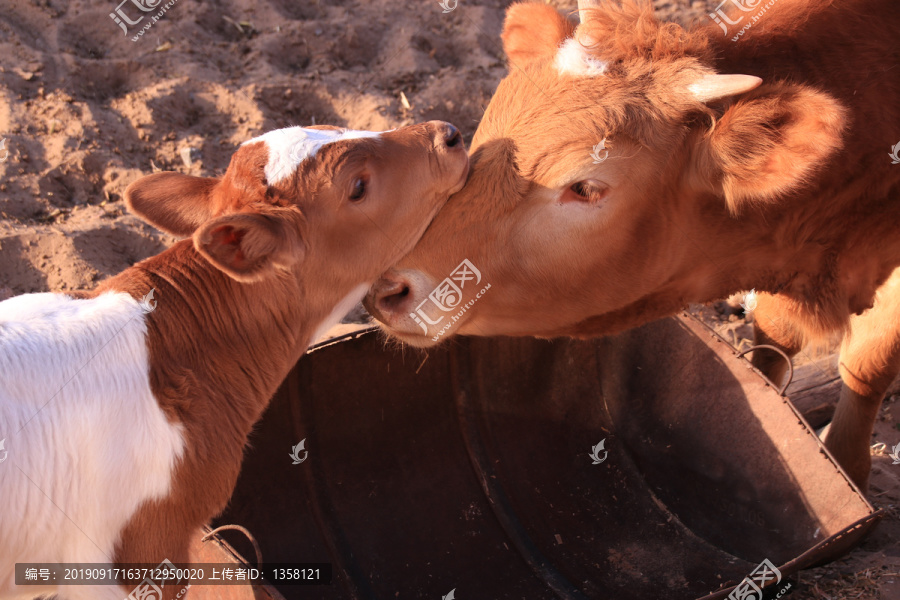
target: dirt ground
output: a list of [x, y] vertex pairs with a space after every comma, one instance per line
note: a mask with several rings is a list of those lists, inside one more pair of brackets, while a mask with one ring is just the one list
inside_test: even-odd
[[[505, 67], [499, 39], [505, 0], [459, 0], [458, 9], [445, 14], [436, 0], [175, 0], [160, 20], [133, 41], [149, 18], [124, 30], [109, 15], [118, 8], [132, 20], [142, 13], [130, 2], [119, 5], [117, 0], [0, 0], [0, 300], [24, 292], [82, 290], [171, 244], [175, 240], [127, 214], [121, 197], [127, 185], [143, 174], [165, 169], [207, 176], [222, 174], [236, 145], [262, 132], [284, 126], [328, 123], [362, 129], [383, 130], [430, 118], [454, 122], [469, 141]], [[871, 501], [889, 513], [881, 528], [843, 561], [803, 573], [795, 598], [900, 600], [900, 467], [885, 456], [875, 456]], [[703, 18], [713, 1], [656, 0], [659, 16], [685, 22]], [[872, 443], [900, 444], [895, 401], [886, 404]], [[708, 321], [725, 330], [747, 331], [743, 320], [708, 308]], [[574, 10], [575, 0], [550, 2], [563, 10]], [[166, 0], [133, 0], [161, 8]]]

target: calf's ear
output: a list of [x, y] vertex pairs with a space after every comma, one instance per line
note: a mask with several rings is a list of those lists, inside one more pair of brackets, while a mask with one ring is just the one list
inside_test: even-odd
[[544, 59], [555, 54], [560, 44], [573, 33], [573, 27], [554, 7], [542, 3], [519, 3], [511, 6], [507, 11], [502, 36], [503, 46], [511, 68], [524, 66], [534, 61]]
[[217, 268], [238, 281], [245, 282], [259, 281], [281, 269], [288, 269], [304, 258], [307, 249], [302, 235], [305, 230], [305, 218], [297, 207], [276, 207], [258, 204], [250, 207], [248, 211], [228, 214], [211, 219], [202, 225], [193, 235], [194, 247]]
[[212, 210], [211, 192], [220, 181], [215, 178], [198, 177], [172, 172], [161, 172], [142, 177], [128, 186], [125, 192], [125, 201], [128, 208], [143, 219], [160, 229], [181, 237], [189, 236], [205, 221], [210, 217]]
[[829, 158], [842, 144], [842, 133], [846, 123], [845, 112], [839, 103], [827, 94], [803, 86], [779, 84], [751, 92], [727, 107], [712, 128], [701, 135], [696, 145], [692, 176], [698, 187], [724, 197], [730, 212], [738, 215], [746, 206], [777, 202], [779, 198], [801, 187], [824, 166]]

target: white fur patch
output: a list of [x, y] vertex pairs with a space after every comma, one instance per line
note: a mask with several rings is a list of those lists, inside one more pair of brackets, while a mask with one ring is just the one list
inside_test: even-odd
[[589, 54], [588, 50], [574, 38], [568, 38], [560, 47], [556, 56], [555, 65], [559, 73], [584, 77], [591, 77], [603, 75], [608, 69], [607, 63]]
[[333, 310], [325, 320], [319, 324], [310, 340], [309, 345], [313, 344], [320, 340], [330, 328], [337, 324], [345, 316], [362, 300], [372, 284], [360, 284], [337, 304]]
[[265, 174], [269, 185], [275, 184], [292, 174], [299, 164], [309, 158], [314, 157], [320, 148], [327, 144], [343, 140], [351, 139], [379, 137], [382, 132], [376, 132], [353, 130], [330, 130], [310, 129], [299, 127], [292, 127], [270, 131], [263, 135], [245, 142], [244, 145], [262, 141], [266, 143], [269, 151], [268, 162], [265, 169]]
[[[0, 439], [5, 439], [7, 458], [0, 465], [0, 597], [26, 593], [30, 597], [53, 589], [14, 587], [15, 562], [111, 562], [120, 532], [142, 503], [169, 494], [173, 471], [184, 450], [183, 428], [168, 421], [150, 390], [146, 317], [139, 303], [126, 293], [107, 293], [93, 299], [77, 300], [60, 294], [22, 295], [0, 303]], [[120, 598], [126, 595], [118, 586], [81, 586], [62, 591], [61, 598]]]

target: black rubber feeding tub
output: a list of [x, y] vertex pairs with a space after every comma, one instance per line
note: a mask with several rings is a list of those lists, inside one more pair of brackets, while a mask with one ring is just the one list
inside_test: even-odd
[[[218, 523], [237, 523], [254, 533], [266, 563], [331, 562], [332, 585], [278, 587], [286, 598], [383, 600], [397, 598], [642, 600], [724, 598], [764, 561], [777, 568], [779, 588], [797, 570], [838, 557], [859, 541], [880, 517], [846, 477], [789, 402], [703, 324], [684, 314], [614, 336], [586, 341], [515, 338], [461, 338], [430, 352], [394, 349], [375, 333], [360, 333], [316, 347], [298, 363], [254, 432], [234, 497]], [[225, 536], [245, 557], [253, 553], [239, 537]]]

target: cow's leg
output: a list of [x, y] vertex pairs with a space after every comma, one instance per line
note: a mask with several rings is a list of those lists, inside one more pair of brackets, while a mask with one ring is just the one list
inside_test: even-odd
[[[790, 358], [802, 349], [804, 342], [803, 336], [790, 320], [790, 308], [775, 295], [758, 293], [758, 305], [754, 312], [754, 336], [756, 345], [772, 345], [784, 351]], [[751, 363], [774, 383], [780, 384], [789, 368], [783, 356], [776, 352], [768, 349], [754, 350]]]
[[850, 330], [842, 345], [840, 356], [840, 372], [843, 383], [839, 402], [832, 422], [825, 436], [825, 445], [856, 484], [864, 491], [867, 487], [871, 461], [870, 451], [871, 435], [884, 394], [900, 370], [900, 268], [877, 291], [874, 306], [862, 314], [851, 318]]

